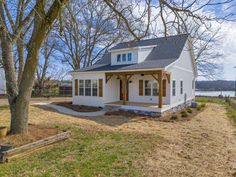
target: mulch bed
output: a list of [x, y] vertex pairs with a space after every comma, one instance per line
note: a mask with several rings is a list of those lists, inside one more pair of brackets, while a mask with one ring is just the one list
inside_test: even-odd
[[46, 138], [57, 134], [61, 133], [62, 131], [56, 128], [51, 128], [45, 127], [38, 125], [29, 124], [28, 133], [23, 135], [7, 135], [6, 137], [0, 138], [0, 144], [10, 144], [14, 146], [12, 147], [17, 147], [30, 143]]
[[94, 112], [102, 110], [102, 108], [96, 107], [87, 106], [79, 105], [72, 105], [72, 102], [54, 102], [51, 104], [53, 104], [65, 107], [73, 110], [79, 112]]

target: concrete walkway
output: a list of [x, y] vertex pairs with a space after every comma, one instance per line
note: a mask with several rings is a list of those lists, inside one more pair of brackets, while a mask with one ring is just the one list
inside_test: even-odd
[[75, 116], [82, 116], [89, 117], [102, 116], [109, 110], [104, 109], [100, 111], [92, 112], [78, 112], [71, 109], [69, 109], [65, 107], [49, 103], [35, 103], [32, 105], [37, 105], [50, 108], [54, 109], [59, 112], [65, 114]]

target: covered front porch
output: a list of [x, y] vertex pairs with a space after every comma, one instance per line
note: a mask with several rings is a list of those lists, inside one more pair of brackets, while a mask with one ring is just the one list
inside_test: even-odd
[[[162, 112], [170, 107], [170, 73], [166, 71], [160, 70], [148, 70], [144, 71], [132, 71], [106, 72], [105, 74], [106, 80], [106, 84], [109, 89], [118, 91], [120, 96], [112, 100], [108, 101], [105, 105], [118, 106], [124, 109], [135, 110], [151, 111], [156, 112]], [[149, 83], [153, 83], [151, 81], [155, 82], [155, 88], [146, 88]], [[119, 89], [116, 88], [119, 87]]]

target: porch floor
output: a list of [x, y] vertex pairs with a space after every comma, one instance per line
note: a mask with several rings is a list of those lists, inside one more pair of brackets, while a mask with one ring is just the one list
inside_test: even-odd
[[[126, 101], [126, 103], [127, 104], [123, 105], [123, 101], [121, 100], [122, 101], [118, 101], [106, 103], [106, 105], [121, 106], [133, 106], [138, 107], [153, 108], [159, 108], [158, 103], [154, 104], [155, 103], [146, 103], [136, 102], [132, 102]], [[163, 105], [162, 108], [166, 108], [170, 105]]]

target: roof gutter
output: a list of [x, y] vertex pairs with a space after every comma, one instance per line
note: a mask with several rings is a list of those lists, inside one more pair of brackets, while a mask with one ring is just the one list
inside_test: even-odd
[[107, 51], [110, 52], [117, 52], [122, 51], [133, 50], [137, 49], [137, 50], [141, 49], [152, 48], [157, 47], [157, 45], [150, 45], [148, 46], [143, 46], [131, 47], [125, 48], [115, 49], [111, 49]]

